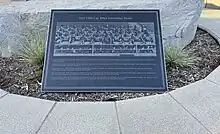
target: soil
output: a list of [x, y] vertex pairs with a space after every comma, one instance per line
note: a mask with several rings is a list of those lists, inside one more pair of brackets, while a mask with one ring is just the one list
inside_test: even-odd
[[[40, 90], [40, 86], [37, 82], [29, 81], [25, 78], [29, 75], [33, 73], [34, 68], [21, 59], [11, 56], [13, 57], [5, 58], [0, 57], [0, 88], [9, 92], [13, 94], [17, 94], [21, 95], [28, 96], [45, 99], [59, 101], [114, 101], [140, 97], [158, 94], [157, 92], [133, 93], [114, 93], [110, 92], [96, 93], [78, 93], [80, 92], [74, 93], [42, 93]], [[217, 42], [211, 35], [204, 31], [198, 29], [195, 36], [194, 40], [188, 45], [184, 49], [184, 51], [188, 51], [190, 55], [194, 55], [200, 58], [193, 67], [189, 68], [175, 68], [167, 72], [168, 78], [168, 87], [170, 91], [189, 84], [204, 78], [220, 65], [220, 46]]]

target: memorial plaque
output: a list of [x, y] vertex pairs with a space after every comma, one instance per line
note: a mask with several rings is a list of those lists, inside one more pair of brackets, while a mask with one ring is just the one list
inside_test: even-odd
[[46, 50], [42, 84], [42, 91], [47, 92], [114, 92], [125, 92], [130, 91], [134, 92], [157, 91], [166, 91], [167, 89], [164, 55], [162, 42], [160, 18], [159, 10], [52, 10]]

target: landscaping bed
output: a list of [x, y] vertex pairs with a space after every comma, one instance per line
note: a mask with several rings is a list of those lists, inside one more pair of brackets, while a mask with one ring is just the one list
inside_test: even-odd
[[[4, 58], [0, 57], [0, 88], [11, 93], [16, 94], [51, 100], [60, 101], [104, 101], [121, 100], [158, 94], [157, 92], [148, 92], [140, 93], [142, 92], [134, 93], [109, 93], [111, 92], [96, 93], [42, 93], [40, 88], [40, 84], [35, 81], [27, 80], [27, 77], [35, 74], [35, 68], [33, 67], [22, 59], [14, 56], [8, 58]], [[183, 49], [187, 51], [189, 55], [192, 55], [198, 58], [193, 66], [189, 67], [177, 67], [171, 68], [167, 71], [168, 85], [169, 91], [179, 88], [204, 78], [209, 74], [216, 68], [220, 65], [220, 46], [217, 42], [211, 35], [204, 31], [200, 29], [198, 29], [195, 37], [193, 41]]]

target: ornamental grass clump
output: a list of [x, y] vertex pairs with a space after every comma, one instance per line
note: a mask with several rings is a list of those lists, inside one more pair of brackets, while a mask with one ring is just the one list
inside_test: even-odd
[[20, 57], [23, 59], [35, 68], [34, 75], [30, 77], [27, 78], [30, 80], [39, 80], [42, 76], [43, 67], [44, 61], [44, 57], [45, 47], [46, 39], [38, 32], [34, 32], [32, 31], [22, 37], [21, 37], [20, 41], [21, 43], [20, 48], [18, 52], [19, 57]]
[[179, 47], [175, 45], [168, 45], [166, 46], [165, 47], [165, 58], [167, 70], [171, 70], [172, 68], [183, 67], [192, 67], [195, 63], [196, 60], [198, 60], [198, 58], [194, 56], [190, 55], [189, 54], [188, 52], [183, 50]]

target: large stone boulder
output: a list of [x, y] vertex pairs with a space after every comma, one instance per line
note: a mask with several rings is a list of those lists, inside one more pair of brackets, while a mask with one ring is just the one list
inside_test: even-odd
[[31, 28], [40, 30], [44, 33], [46, 33], [50, 16], [51, 9], [61, 8], [72, 9], [160, 9], [161, 13], [161, 18], [163, 41], [164, 45], [170, 44], [177, 45], [183, 47], [190, 43], [194, 37], [196, 31], [197, 25], [197, 21], [200, 16], [203, 6], [203, 0], [33, 0], [26, 2], [13, 2], [8, 5], [0, 5], [0, 49], [4, 56], [9, 56], [13, 52], [17, 50], [20, 44], [17, 38], [24, 33], [27, 28]]

